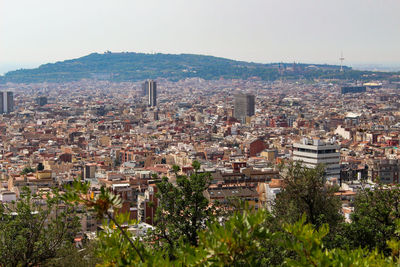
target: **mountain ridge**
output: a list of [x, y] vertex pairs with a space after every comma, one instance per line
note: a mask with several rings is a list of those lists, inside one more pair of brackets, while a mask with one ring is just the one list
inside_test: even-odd
[[[8, 72], [0, 78], [0, 82], [28, 83], [41, 82], [62, 82], [75, 81], [83, 79], [96, 79], [116, 81], [136, 81], [148, 79], [166, 78], [172, 80], [177, 80], [195, 77], [211, 80], [223, 78], [228, 79], [247, 79], [256, 77], [263, 80], [292, 79], [360, 79], [374, 72], [353, 70], [352, 68], [344, 66], [344, 72], [340, 72], [340, 65], [293, 63], [260, 63], [241, 61], [207, 55], [185, 54], [150, 54], [130, 52], [123, 52], [113, 53], [108, 51], [104, 53], [94, 53], [78, 58], [44, 64], [32, 69], [21, 69]], [[378, 74], [382, 76], [388, 76], [389, 74]]]

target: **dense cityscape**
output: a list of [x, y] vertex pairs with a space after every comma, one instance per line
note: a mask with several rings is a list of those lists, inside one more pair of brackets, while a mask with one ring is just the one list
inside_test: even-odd
[[[251, 209], [273, 211], [276, 199], [285, 188], [288, 170], [281, 167], [292, 162], [301, 163], [297, 168], [314, 169], [322, 168], [323, 187], [335, 188], [333, 194], [340, 203], [338, 214], [350, 224], [358, 191], [375, 190], [384, 184], [387, 191], [399, 183], [399, 169], [400, 99], [398, 93], [400, 83], [381, 80], [372, 80], [365, 84], [338, 80], [323, 81], [293, 80], [263, 81], [255, 77], [247, 80], [207, 80], [191, 78], [174, 82], [164, 79], [118, 83], [101, 80], [85, 80], [63, 83], [3, 84], [0, 105], [3, 114], [0, 119], [1, 137], [1, 178], [0, 201], [8, 207], [23, 198], [27, 187], [33, 196], [44, 196], [57, 188], [62, 195], [77, 181], [86, 183], [89, 187], [85, 194], [102, 195], [102, 188], [120, 198], [121, 206], [110, 211], [115, 216], [116, 211], [128, 214], [128, 218], [137, 222], [124, 226], [140, 241], [158, 228], [157, 209], [162, 208], [159, 183], [179, 184], [179, 177], [190, 177], [194, 174], [206, 174], [211, 178], [201, 194], [209, 205], [233, 211], [232, 201], [239, 200]], [[97, 239], [98, 231], [104, 230], [103, 220], [79, 204], [79, 230], [74, 233], [74, 246], [81, 247]], [[49, 205], [38, 198], [35, 205]]]
[[400, 0], [346, 0], [327, 1], [225, 0], [186, 1], [182, 0], [56, 0], [1, 0], [0, 5], [0, 267], [123, 267], [127, 266], [238, 267], [400, 267]]

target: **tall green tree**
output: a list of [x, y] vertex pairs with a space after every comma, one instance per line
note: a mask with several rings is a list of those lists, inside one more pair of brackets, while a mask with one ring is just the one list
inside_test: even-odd
[[317, 228], [326, 222], [332, 229], [343, 221], [343, 217], [340, 213], [341, 205], [340, 199], [333, 194], [337, 191], [337, 188], [327, 185], [324, 178], [324, 166], [318, 166], [315, 168], [308, 168], [304, 167], [299, 163], [290, 163], [285, 168], [283, 177], [283, 187], [281, 192], [277, 195], [273, 209], [275, 216], [283, 222], [293, 223], [301, 219], [303, 214], [306, 214], [307, 222], [317, 227]]
[[45, 195], [32, 195], [28, 189], [24, 189], [20, 198], [16, 203], [3, 203], [0, 207], [0, 266], [37, 266], [57, 256], [58, 252], [67, 246], [71, 246], [74, 238], [79, 228], [79, 221], [74, 212], [74, 205], [62, 202], [57, 192], [49, 193]]
[[171, 248], [175, 247], [179, 240], [182, 238], [184, 242], [187, 242], [195, 246], [198, 244], [198, 231], [204, 228], [209, 221], [213, 219], [213, 209], [204, 194], [204, 192], [210, 184], [212, 176], [208, 173], [199, 173], [200, 165], [196, 160], [193, 164], [194, 173], [189, 176], [177, 174], [180, 171], [178, 166], [172, 166], [176, 176], [176, 185], [168, 181], [166, 177], [163, 178], [162, 182], [157, 185], [157, 195], [159, 202], [156, 214], [156, 227], [155, 234], [159, 240], [159, 244]]

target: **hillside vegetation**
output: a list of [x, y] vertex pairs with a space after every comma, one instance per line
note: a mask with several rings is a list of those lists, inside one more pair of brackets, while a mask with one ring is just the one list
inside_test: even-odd
[[344, 72], [340, 72], [340, 67], [333, 65], [300, 64], [290, 63], [277, 63], [265, 64], [245, 62], [210, 56], [187, 54], [149, 54], [128, 52], [118, 53], [107, 52], [102, 54], [94, 53], [80, 58], [42, 65], [34, 69], [22, 69], [9, 72], [0, 78], [0, 82], [30, 83], [35, 82], [60, 82], [75, 81], [83, 79], [97, 79], [117, 81], [135, 81], [148, 79], [165, 78], [172, 80], [178, 80], [186, 78], [197, 77], [209, 80], [222, 78], [229, 79], [246, 79], [256, 77], [263, 80], [290, 79], [313, 79], [317, 78], [342, 79], [365, 79], [372, 75], [376, 78], [389, 78], [392, 73], [382, 73], [359, 71], [346, 67]]

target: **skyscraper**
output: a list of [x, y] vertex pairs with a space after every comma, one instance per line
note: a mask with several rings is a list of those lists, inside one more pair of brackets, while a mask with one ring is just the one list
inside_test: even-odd
[[13, 111], [14, 109], [14, 105], [13, 92], [0, 92], [0, 113], [9, 113]]
[[242, 122], [245, 122], [246, 118], [246, 117], [253, 116], [255, 113], [255, 96], [251, 94], [236, 94], [234, 97], [234, 117]]
[[47, 103], [47, 97], [41, 96], [39, 97], [37, 97], [36, 100], [37, 105], [42, 106], [46, 105]]
[[148, 89], [147, 89], [149, 85], [149, 81], [145, 81], [142, 85], [142, 92], [141, 92], [142, 94], [140, 95], [144, 96], [148, 95]]
[[148, 106], [156, 106], [157, 104], [157, 95], [156, 82], [152, 80], [148, 81], [147, 81], [143, 84], [142, 88], [144, 95], [148, 97]]

